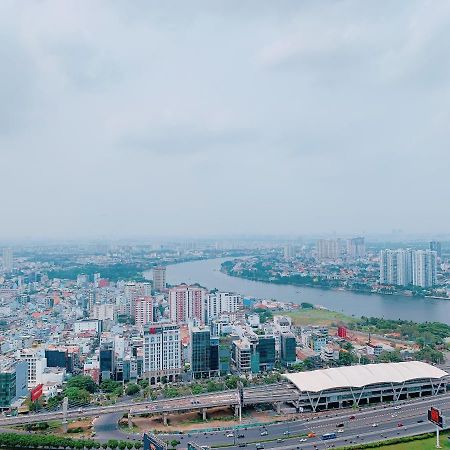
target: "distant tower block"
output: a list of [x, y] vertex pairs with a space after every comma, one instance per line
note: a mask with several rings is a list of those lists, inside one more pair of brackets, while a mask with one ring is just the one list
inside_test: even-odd
[[156, 291], [161, 292], [165, 290], [166, 286], [166, 268], [164, 267], [154, 267], [153, 270], [153, 289]]

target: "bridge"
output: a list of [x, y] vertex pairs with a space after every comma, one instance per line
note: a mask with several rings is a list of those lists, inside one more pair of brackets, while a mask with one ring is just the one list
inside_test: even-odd
[[67, 421], [85, 417], [99, 416], [103, 414], [124, 412], [132, 416], [147, 414], [162, 414], [166, 424], [168, 414], [195, 410], [199, 410], [206, 420], [207, 409], [226, 406], [235, 408], [235, 414], [240, 416], [243, 406], [270, 403], [279, 406], [283, 402], [289, 401], [294, 402], [298, 400], [299, 392], [288, 383], [277, 383], [277, 384], [258, 386], [248, 388], [225, 391], [160, 400], [135, 402], [131, 401], [118, 403], [106, 406], [92, 406], [69, 409], [66, 400], [61, 408], [54, 411], [47, 411], [9, 417], [0, 417], [0, 426], [22, 425], [53, 420], [62, 420], [65, 425]]

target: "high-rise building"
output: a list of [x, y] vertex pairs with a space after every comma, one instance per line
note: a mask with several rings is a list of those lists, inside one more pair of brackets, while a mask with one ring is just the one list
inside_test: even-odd
[[411, 284], [413, 280], [412, 271], [413, 251], [409, 249], [403, 249], [391, 250], [387, 249], [380, 252], [380, 283], [388, 285], [407, 286]]
[[356, 259], [363, 258], [365, 255], [365, 241], [364, 237], [355, 237], [357, 238], [348, 239], [347, 242], [347, 248], [346, 252], [348, 258]]
[[204, 322], [209, 324], [211, 320], [220, 317], [222, 313], [235, 313], [242, 308], [242, 299], [241, 295], [233, 293], [225, 292], [221, 292], [215, 291], [207, 294], [206, 299], [206, 304], [205, 311]]
[[154, 385], [161, 382], [164, 377], [168, 382], [176, 381], [180, 376], [182, 370], [181, 363], [181, 350], [180, 329], [179, 325], [173, 324], [164, 324], [152, 324], [144, 330], [144, 342], [143, 346], [144, 350], [143, 369], [144, 376], [148, 379], [150, 384]]
[[442, 249], [441, 242], [437, 241], [431, 241], [429, 244], [429, 249], [436, 252], [438, 258], [439, 256], [439, 259], [442, 255]]
[[317, 257], [318, 260], [328, 260], [326, 259], [334, 260], [340, 258], [342, 255], [342, 243], [341, 239], [333, 239], [329, 240], [323, 239], [318, 240], [316, 245]]
[[22, 349], [18, 351], [18, 358], [23, 361], [27, 361], [27, 382], [29, 388], [33, 388], [41, 382], [44, 370], [47, 366], [47, 362], [45, 356], [45, 351], [42, 349], [31, 348], [27, 349]]
[[153, 322], [153, 297], [149, 296], [145, 296], [141, 297], [137, 297], [135, 300], [135, 324], [138, 326], [142, 326], [147, 324]]
[[13, 261], [13, 250], [10, 248], [4, 248], [3, 251], [3, 268], [4, 272], [8, 273], [12, 272], [14, 262]]
[[288, 244], [284, 246], [284, 259], [289, 259], [295, 257], [295, 247], [292, 245]]
[[211, 345], [211, 338], [210, 329], [206, 327], [204, 328], [192, 327], [190, 330], [190, 335], [189, 358], [191, 367], [191, 371], [194, 378], [200, 378], [209, 376], [210, 369]]
[[160, 266], [162, 267], [154, 267], [152, 271], [153, 277], [153, 289], [158, 292], [163, 292], [166, 288], [166, 267]]
[[104, 380], [113, 378], [114, 373], [115, 369], [115, 361], [114, 342], [103, 343], [100, 349], [100, 355], [99, 359], [100, 365], [100, 371], [101, 379]]
[[207, 290], [201, 287], [195, 285], [193, 286], [183, 284], [169, 289], [169, 312], [171, 321], [175, 323], [185, 323], [189, 320], [194, 320], [200, 323], [204, 323], [205, 300], [207, 294]]
[[91, 317], [94, 319], [105, 321], [103, 320], [109, 320], [114, 321], [115, 319], [115, 306], [114, 304], [104, 303], [95, 303], [92, 308], [91, 313]]
[[275, 367], [276, 359], [275, 340], [275, 336], [269, 335], [263, 336], [258, 336], [257, 350], [259, 354], [259, 362], [261, 371], [266, 371], [271, 370]]
[[296, 362], [296, 339], [294, 334], [289, 332], [290, 333], [282, 333], [280, 337], [280, 359], [282, 364], [287, 366], [292, 364]]
[[27, 379], [27, 363], [24, 361], [2, 361], [0, 364], [0, 410], [10, 408], [13, 403], [19, 398], [28, 396]]
[[431, 287], [437, 284], [437, 252], [429, 250], [416, 250], [413, 255], [413, 285], [423, 287]]

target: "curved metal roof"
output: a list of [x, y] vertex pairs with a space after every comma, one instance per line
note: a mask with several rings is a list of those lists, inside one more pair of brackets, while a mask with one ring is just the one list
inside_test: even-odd
[[407, 362], [370, 364], [366, 365], [347, 366], [343, 367], [317, 370], [283, 375], [301, 391], [319, 392], [327, 389], [340, 388], [361, 387], [373, 384], [386, 383], [400, 383], [416, 379], [425, 378], [439, 379], [449, 374], [448, 373], [436, 367], [423, 362], [415, 361]]

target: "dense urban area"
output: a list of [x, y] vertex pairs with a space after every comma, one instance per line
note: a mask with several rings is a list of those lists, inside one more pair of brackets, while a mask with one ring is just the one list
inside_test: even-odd
[[[97, 438], [93, 421], [81, 419], [86, 408], [174, 399], [228, 392], [241, 392], [244, 399], [248, 389], [296, 384], [296, 374], [349, 367], [374, 366], [379, 363], [410, 363], [417, 361], [441, 366], [445, 365], [450, 341], [450, 326], [443, 323], [419, 323], [370, 317], [351, 317], [311, 303], [282, 302], [267, 298], [254, 298], [195, 284], [170, 285], [165, 279], [174, 264], [205, 259], [227, 257], [220, 269], [228, 275], [273, 283], [312, 286], [324, 289], [349, 289], [380, 293], [400, 292], [405, 295], [448, 297], [449, 255], [439, 242], [393, 249], [379, 248], [381, 244], [366, 245], [363, 237], [277, 245], [238, 245], [195, 242], [160, 245], [53, 245], [4, 247], [0, 293], [0, 408], [5, 418], [29, 417], [54, 411], [78, 411], [80, 418], [64, 424], [45, 421], [17, 426], [13, 429], [47, 437], [66, 433], [85, 438]], [[198, 423], [197, 417], [180, 420], [175, 414], [146, 412], [132, 416], [130, 407], [124, 427], [139, 432], [189, 422]], [[248, 420], [273, 420], [289, 411], [288, 397], [285, 402], [259, 401], [260, 407], [240, 401], [238, 414]], [[349, 401], [329, 397], [323, 405], [320, 395], [315, 404], [310, 397], [295, 405], [293, 413], [313, 413], [335, 407], [344, 408]], [[414, 390], [402, 397], [394, 391], [392, 395], [384, 394], [384, 399], [414, 398]], [[437, 391], [431, 390], [431, 395], [446, 392], [446, 385], [440, 383]], [[227, 412], [222, 418], [218, 412], [217, 420], [238, 420]], [[143, 443], [139, 440], [127, 444], [137, 448]], [[276, 403], [275, 411], [268, 409], [265, 403]], [[207, 408], [201, 408], [201, 415], [207, 420]], [[428, 391], [421, 385], [420, 396]], [[188, 408], [197, 408], [194, 399]]]

